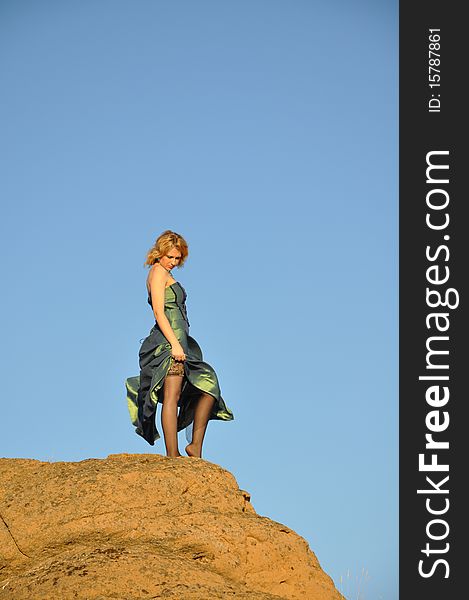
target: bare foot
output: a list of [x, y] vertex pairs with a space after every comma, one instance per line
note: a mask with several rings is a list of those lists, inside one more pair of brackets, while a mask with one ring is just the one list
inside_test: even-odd
[[182, 457], [182, 456], [179, 452], [178, 454], [172, 455], [167, 454], [166, 457], [171, 458]]
[[191, 457], [196, 457], [201, 458], [201, 453], [200, 449], [197, 448], [191, 443], [186, 446], [185, 450], [188, 456]]

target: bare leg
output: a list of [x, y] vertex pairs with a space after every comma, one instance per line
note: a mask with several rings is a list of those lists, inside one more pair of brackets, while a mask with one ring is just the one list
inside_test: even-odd
[[206, 393], [202, 393], [199, 398], [195, 410], [193, 428], [192, 442], [186, 446], [185, 450], [188, 456], [201, 458], [202, 452], [202, 445], [208, 421], [215, 399], [214, 397]]
[[177, 414], [178, 402], [180, 395], [182, 386], [183, 376], [173, 375], [165, 377], [164, 388], [164, 397], [161, 418], [166, 449], [166, 455], [169, 457], [177, 457], [182, 456], [179, 452], [178, 448], [177, 429]]

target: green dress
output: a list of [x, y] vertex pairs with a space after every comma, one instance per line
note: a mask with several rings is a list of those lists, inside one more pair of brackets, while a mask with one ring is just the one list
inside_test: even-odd
[[[177, 432], [186, 429], [186, 439], [192, 442], [192, 427], [196, 402], [202, 391], [208, 393], [216, 399], [208, 420], [218, 420], [229, 421], [234, 419], [233, 412], [226, 406], [222, 397], [216, 372], [211, 365], [204, 361], [201, 349], [195, 339], [189, 335], [189, 323], [185, 303], [187, 295], [183, 287], [178, 281], [165, 288], [165, 302], [164, 311], [175, 334], [184, 351], [186, 358], [184, 362], [184, 376], [181, 394], [178, 402], [179, 410], [177, 421]], [[171, 347], [156, 321], [148, 335], [144, 340], [139, 351], [140, 375], [127, 378], [125, 382], [127, 393], [127, 402], [131, 420], [137, 434], [141, 436], [151, 445], [160, 437], [155, 421], [157, 404], [163, 400], [163, 384], [171, 362]], [[147, 300], [151, 307], [151, 297]]]

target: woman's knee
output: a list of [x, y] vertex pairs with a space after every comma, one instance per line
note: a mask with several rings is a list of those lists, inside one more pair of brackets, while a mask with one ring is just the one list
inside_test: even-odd
[[168, 406], [177, 406], [179, 399], [179, 395], [165, 393], [162, 400], [162, 404]]
[[215, 397], [208, 393], [204, 392], [200, 395], [200, 400], [204, 400], [203, 401], [208, 403], [213, 402], [211, 403], [215, 402]]

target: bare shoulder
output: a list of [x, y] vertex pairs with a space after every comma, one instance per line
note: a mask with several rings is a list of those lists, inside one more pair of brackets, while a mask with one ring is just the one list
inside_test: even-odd
[[168, 277], [168, 273], [166, 269], [157, 263], [156, 263], [150, 268], [147, 280], [148, 287], [155, 283], [160, 284], [165, 283]]

